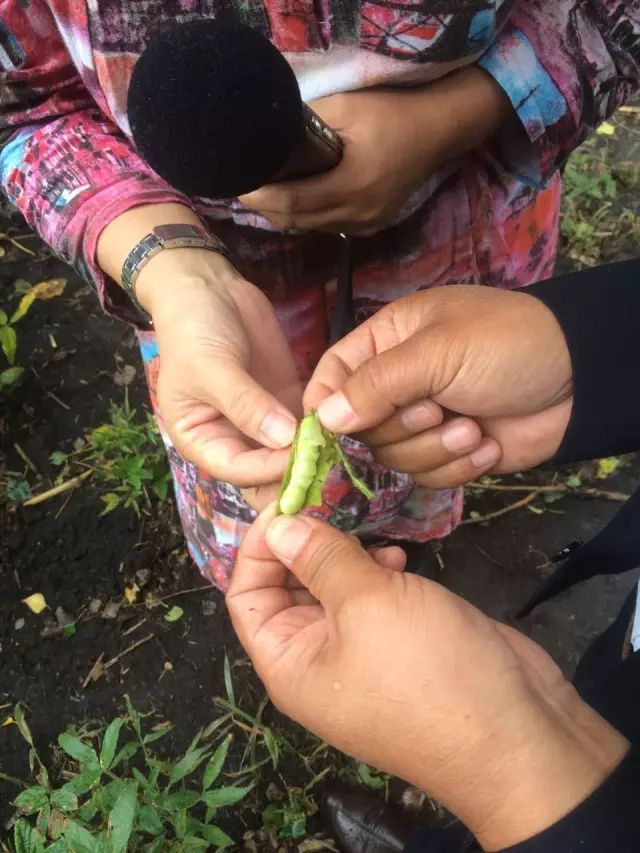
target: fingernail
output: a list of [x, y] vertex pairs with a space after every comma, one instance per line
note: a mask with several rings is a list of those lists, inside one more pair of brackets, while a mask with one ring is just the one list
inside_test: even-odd
[[268, 528], [266, 537], [269, 547], [275, 555], [286, 561], [293, 561], [304, 548], [311, 534], [311, 529], [302, 519], [280, 516], [273, 521]]
[[318, 408], [317, 413], [323, 425], [328, 429], [335, 432], [345, 428], [354, 418], [355, 414], [350, 404], [345, 395], [341, 392], [336, 392], [330, 397], [323, 401]]
[[454, 422], [444, 427], [442, 435], [442, 445], [449, 451], [455, 453], [459, 453], [472, 448], [477, 440], [477, 434], [472, 424], [465, 422]]
[[423, 401], [412, 405], [403, 410], [399, 415], [399, 419], [402, 425], [410, 432], [417, 433], [437, 425], [440, 421], [441, 417], [439, 407], [429, 401]]
[[270, 412], [264, 419], [261, 425], [260, 431], [267, 442], [275, 447], [286, 447], [290, 445], [294, 439], [296, 428], [296, 424], [293, 419], [279, 412]]
[[488, 444], [482, 445], [470, 455], [470, 460], [475, 467], [482, 469], [490, 466], [497, 462], [500, 456], [500, 448], [494, 443], [490, 443]]

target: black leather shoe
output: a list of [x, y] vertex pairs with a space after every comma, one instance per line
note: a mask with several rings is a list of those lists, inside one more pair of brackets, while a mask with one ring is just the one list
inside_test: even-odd
[[412, 832], [412, 827], [408, 826], [401, 815], [379, 799], [369, 795], [354, 792], [345, 794], [331, 793], [326, 797], [323, 809], [332, 834], [342, 853], [401, 853]]

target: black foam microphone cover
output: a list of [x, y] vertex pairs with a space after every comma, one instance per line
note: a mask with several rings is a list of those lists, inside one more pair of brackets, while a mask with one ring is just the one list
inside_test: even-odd
[[237, 22], [214, 20], [196, 21], [175, 25], [153, 38], [135, 65], [128, 92], [128, 116], [134, 141], [142, 156], [157, 173], [178, 189], [190, 195], [215, 198], [236, 196], [266, 184], [284, 167], [292, 153], [305, 139], [305, 115], [298, 85], [292, 69], [280, 52], [258, 32]]

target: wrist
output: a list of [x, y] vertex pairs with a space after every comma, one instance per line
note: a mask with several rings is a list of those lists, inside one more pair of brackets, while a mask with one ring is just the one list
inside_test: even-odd
[[[441, 163], [460, 157], [494, 137], [513, 113], [513, 108], [504, 90], [487, 72], [476, 66], [470, 66], [446, 76], [425, 89], [425, 94], [437, 101], [424, 116], [431, 123], [435, 112], [447, 126], [437, 135], [442, 142]], [[427, 126], [422, 130], [423, 138], [429, 139], [433, 137], [433, 126]], [[456, 104], [455, 109], [450, 108], [452, 103]]]
[[151, 316], [155, 322], [167, 313], [176, 310], [185, 299], [188, 293], [208, 290], [212, 287], [224, 287], [239, 276], [230, 261], [221, 254], [201, 248], [172, 248], [163, 250], [149, 260], [140, 272], [135, 285], [136, 296], [140, 304]]
[[[520, 711], [515, 726], [507, 724], [510, 735], [493, 743], [492, 755], [477, 755], [477, 774], [482, 774], [483, 784], [470, 791], [466, 803], [459, 803], [457, 813], [476, 837], [485, 851], [499, 851], [516, 845], [536, 836], [565, 817], [592, 794], [613, 772], [628, 752], [629, 742], [583, 701], [569, 684], [565, 683], [561, 702], [551, 702], [547, 696], [541, 701], [532, 700], [530, 707]], [[491, 750], [491, 738], [486, 742]]]

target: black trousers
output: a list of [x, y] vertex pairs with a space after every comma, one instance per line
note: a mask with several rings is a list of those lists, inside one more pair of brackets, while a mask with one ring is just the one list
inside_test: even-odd
[[[583, 699], [597, 711], [632, 742], [640, 743], [640, 651], [623, 659], [628, 631], [635, 609], [637, 592], [635, 586], [614, 623], [592, 643], [577, 667], [573, 682]], [[405, 847], [404, 853], [475, 853], [481, 850], [473, 837], [462, 824], [456, 822], [447, 827], [420, 831], [413, 836]]]

